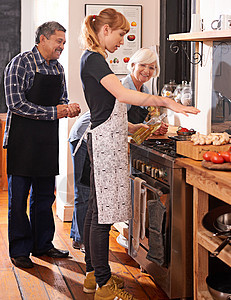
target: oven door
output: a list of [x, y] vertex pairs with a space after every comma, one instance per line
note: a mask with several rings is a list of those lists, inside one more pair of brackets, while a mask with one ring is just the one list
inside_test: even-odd
[[130, 221], [129, 228], [129, 245], [128, 252], [140, 265], [144, 269], [151, 274], [159, 268], [165, 273], [169, 265], [170, 257], [171, 240], [170, 237], [171, 232], [170, 203], [170, 190], [168, 186], [161, 182], [141, 172], [135, 171], [133, 169], [133, 173], [130, 175], [131, 183], [131, 189], [133, 209], [133, 218], [134, 216], [134, 181], [136, 177], [141, 178], [144, 182], [141, 187], [146, 190], [146, 207], [145, 230], [145, 236], [143, 239], [139, 238], [139, 247], [138, 251], [135, 251], [133, 245], [134, 232], [133, 219]]

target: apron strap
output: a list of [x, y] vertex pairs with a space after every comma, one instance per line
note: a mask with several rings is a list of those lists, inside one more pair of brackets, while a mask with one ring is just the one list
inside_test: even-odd
[[32, 51], [33, 58], [35, 63], [36, 69], [36, 73], [38, 73], [38, 68], [36, 60], [34, 55]]
[[84, 133], [81, 137], [75, 148], [75, 149], [72, 155], [75, 156], [75, 155], [80, 147], [84, 138], [87, 139], [87, 135], [89, 131], [90, 133], [91, 122], [90, 122]]
[[[32, 53], [35, 64], [36, 68], [36, 72], [39, 73], [38, 70], [38, 68], [36, 60], [33, 52], [30, 53]], [[58, 74], [60, 74], [60, 72], [57, 66], [57, 63], [55, 66], [57, 70]]]

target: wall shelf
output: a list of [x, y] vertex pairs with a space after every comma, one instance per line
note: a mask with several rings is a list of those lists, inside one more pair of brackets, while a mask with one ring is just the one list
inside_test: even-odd
[[231, 30], [227, 30], [223, 31], [219, 30], [213, 30], [213, 31], [193, 32], [183, 33], [173, 34], [169, 35], [169, 41], [193, 41], [198, 42], [211, 41], [215, 41], [222, 40], [222, 41], [231, 39]]

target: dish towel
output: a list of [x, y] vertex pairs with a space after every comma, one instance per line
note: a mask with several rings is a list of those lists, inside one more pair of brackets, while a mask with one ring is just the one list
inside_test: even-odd
[[[138, 251], [139, 247], [139, 242], [140, 234], [141, 232], [143, 237], [145, 233], [145, 221], [146, 201], [146, 189], [143, 189], [141, 185], [146, 182], [144, 180], [138, 177], [137, 176], [134, 180], [134, 203], [133, 228], [133, 238], [132, 242], [133, 250]], [[142, 221], [142, 227], [141, 224], [141, 219]]]
[[167, 262], [166, 251], [167, 251], [166, 246], [166, 208], [162, 203], [158, 197], [157, 199], [148, 201], [149, 226], [149, 250], [146, 258], [151, 261], [155, 262], [159, 265], [164, 266], [166, 266]]
[[143, 240], [145, 236], [145, 231], [146, 215], [146, 210], [147, 194], [147, 189], [144, 187], [141, 188], [140, 206], [140, 238]]

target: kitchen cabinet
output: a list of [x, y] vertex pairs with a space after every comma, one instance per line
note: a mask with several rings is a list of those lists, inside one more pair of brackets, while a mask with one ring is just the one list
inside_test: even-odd
[[[186, 182], [193, 186], [193, 235], [194, 239], [193, 244], [194, 249], [193, 253], [194, 275], [194, 300], [205, 299], [213, 299], [207, 289], [206, 279], [209, 269], [208, 257], [209, 253], [215, 250], [221, 243], [221, 239], [213, 236], [213, 234], [205, 229], [202, 224], [202, 220], [204, 216], [209, 210], [209, 194], [230, 205], [231, 205], [231, 172], [217, 171], [207, 170], [201, 166], [201, 161], [197, 161], [187, 158], [179, 158], [177, 163], [186, 169]], [[227, 245], [220, 253], [217, 257], [230, 267], [231, 267], [231, 246]]]

